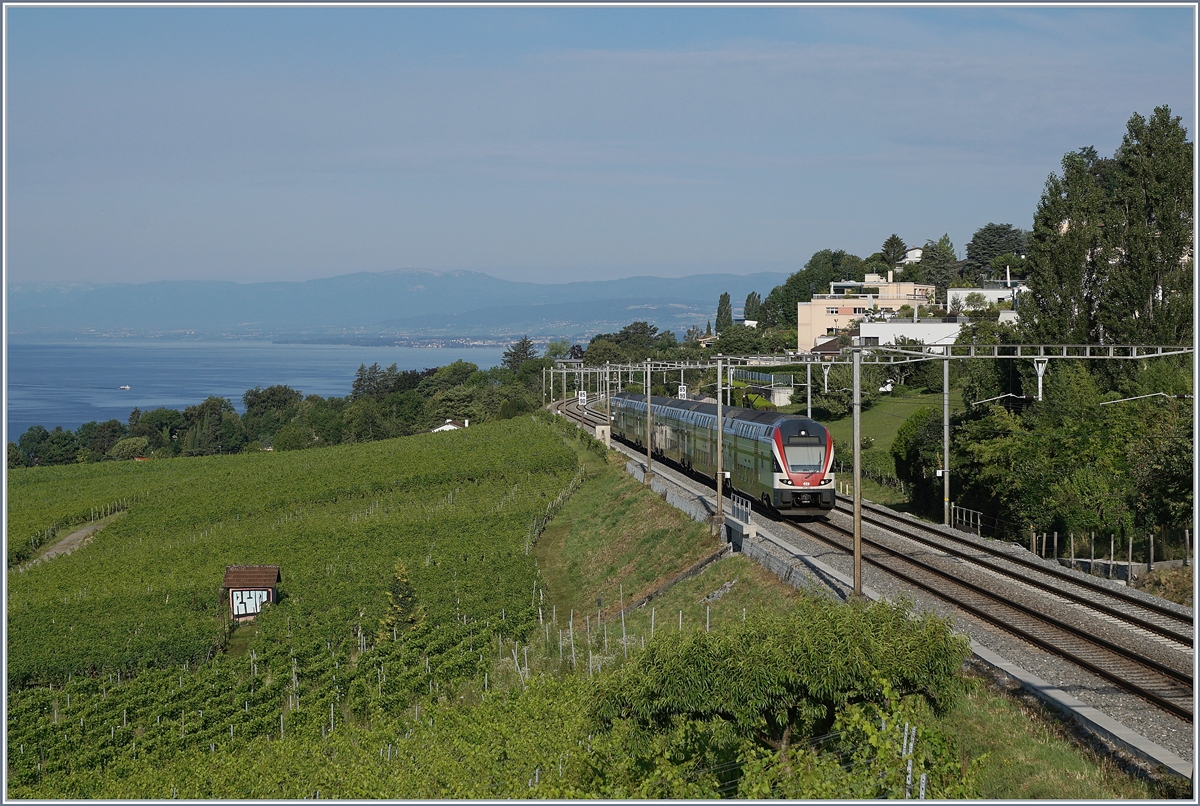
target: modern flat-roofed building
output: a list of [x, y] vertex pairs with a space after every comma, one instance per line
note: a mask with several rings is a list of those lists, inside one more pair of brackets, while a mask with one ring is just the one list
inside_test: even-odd
[[895, 280], [891, 271], [886, 278], [877, 274], [866, 274], [864, 281], [836, 281], [830, 283], [830, 293], [814, 295], [811, 301], [798, 303], [797, 318], [797, 347], [800, 352], [809, 352], [820, 342], [846, 331], [869, 314], [895, 312], [904, 306], [929, 305], [934, 298], [935, 286]]

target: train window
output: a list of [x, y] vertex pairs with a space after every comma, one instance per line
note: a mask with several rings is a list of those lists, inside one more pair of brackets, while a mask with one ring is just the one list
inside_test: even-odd
[[824, 448], [817, 437], [792, 437], [787, 440], [784, 451], [790, 472], [818, 472], [823, 468], [825, 452]]

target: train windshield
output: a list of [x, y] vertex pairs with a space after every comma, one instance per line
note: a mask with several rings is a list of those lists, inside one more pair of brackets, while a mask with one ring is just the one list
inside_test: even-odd
[[825, 454], [825, 447], [820, 437], [815, 435], [798, 435], [785, 437], [784, 442], [784, 451], [790, 472], [812, 473], [823, 470]]

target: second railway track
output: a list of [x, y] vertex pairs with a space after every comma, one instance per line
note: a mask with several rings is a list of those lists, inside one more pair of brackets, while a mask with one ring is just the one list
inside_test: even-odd
[[[900, 535], [906, 539], [975, 564], [988, 570], [1065, 599], [1168, 639], [1186, 648], [1193, 647], [1192, 618], [1168, 607], [1078, 574], [986, 544], [982, 541], [959, 538], [940, 529], [890, 513], [880, 507], [863, 502], [862, 521]], [[849, 517], [853, 509], [840, 501], [837, 511]]]
[[[1183, 719], [1192, 720], [1192, 674], [1087, 632], [1052, 614], [1041, 612], [1018, 599], [973, 583], [934, 563], [916, 559], [899, 550], [863, 536], [863, 561], [950, 603], [975, 617], [1009, 632], [1045, 650], [1060, 656]], [[852, 531], [830, 523], [783, 524], [842, 550], [849, 550]]]

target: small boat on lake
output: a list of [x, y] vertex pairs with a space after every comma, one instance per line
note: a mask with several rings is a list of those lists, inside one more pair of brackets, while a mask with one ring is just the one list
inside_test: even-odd
[[130, 385], [126, 384], [124, 385], [119, 386], [119, 389], [124, 390], [129, 390], [131, 389]]

